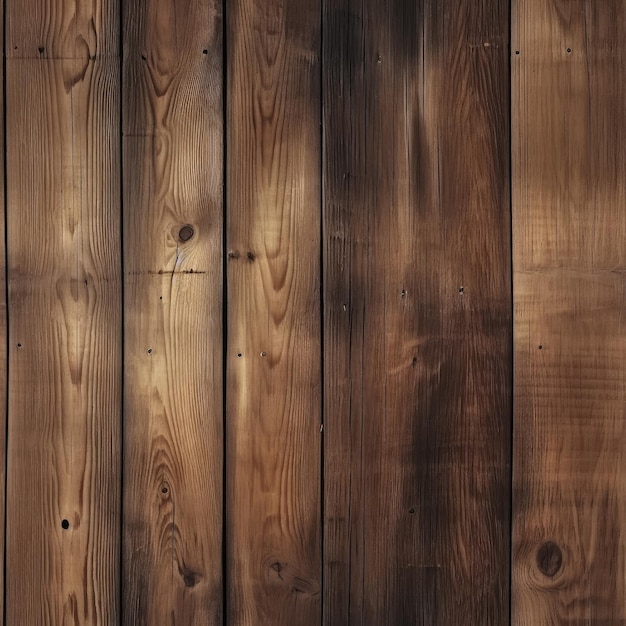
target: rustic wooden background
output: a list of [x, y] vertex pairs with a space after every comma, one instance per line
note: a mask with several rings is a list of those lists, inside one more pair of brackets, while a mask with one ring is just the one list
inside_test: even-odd
[[626, 625], [626, 9], [623, 0], [56, 0], [3, 0], [3, 247], [7, 299], [0, 298], [0, 335], [8, 348], [0, 363], [0, 406], [7, 405], [1, 502], [4, 523], [4, 625], [366, 625], [481, 626]]

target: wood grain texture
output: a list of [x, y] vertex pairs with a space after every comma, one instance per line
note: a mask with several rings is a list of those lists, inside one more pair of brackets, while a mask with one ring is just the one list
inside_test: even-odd
[[227, 451], [227, 616], [230, 624], [308, 625], [320, 623], [320, 518], [321, 373], [320, 360], [320, 186], [319, 3], [306, 0], [278, 1], [236, 0], [227, 4], [228, 86], [227, 233], [228, 254]]
[[85, 63], [90, 59], [106, 57], [119, 58], [119, 0], [5, 0], [6, 26], [6, 43], [5, 54], [7, 58], [60, 59], [76, 59]]
[[626, 325], [625, 321], [626, 217], [624, 213], [626, 153], [623, 68], [626, 61], [626, 9], [621, 1], [590, 2], [516, 0], [513, 17], [513, 226], [515, 321], [515, 368], [513, 624], [520, 625], [626, 625], [626, 458], [624, 452], [626, 440]]
[[125, 383], [123, 624], [222, 624], [222, 472], [223, 441], [222, 366], [222, 188], [222, 27], [221, 4], [213, 0], [149, 0], [125, 3], [123, 99], [125, 346]]
[[511, 327], [508, 178], [508, 6], [495, 0], [430, 2], [343, 0], [323, 3], [324, 164], [325, 444], [324, 624], [408, 624], [504, 624], [508, 619], [509, 542], [509, 448], [511, 409]]
[[[69, 29], [72, 11], [65, 2], [45, 2], [45, 11], [32, 13], [35, 2], [6, 2], [9, 31], [7, 48], [19, 52], [47, 44], [13, 25], [28, 23], [34, 32], [45, 32], [50, 41], [82, 36], [90, 43], [68, 56], [53, 47], [42, 59], [25, 51], [22, 58], [6, 59], [8, 282], [11, 317], [9, 332], [9, 407], [7, 491], [6, 624], [113, 624], [119, 620], [119, 571], [121, 367], [121, 309], [119, 179], [119, 62], [95, 55], [99, 46], [118, 46], [111, 24], [98, 22], [88, 35], [83, 26], [104, 9], [99, 1], [78, 8], [84, 19]], [[64, 9], [64, 20], [54, 19]]]

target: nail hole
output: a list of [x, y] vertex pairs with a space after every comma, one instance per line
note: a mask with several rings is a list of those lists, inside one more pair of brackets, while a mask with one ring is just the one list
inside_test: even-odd
[[414, 508], [410, 508], [409, 511], [410, 514], [415, 514], [415, 510]]
[[67, 519], [63, 519], [61, 523], [62, 528], [65, 530], [69, 529], [70, 523], [69, 525], [69, 521]]
[[45, 48], [40, 46], [38, 49], [39, 53], [42, 54], [44, 53], [45, 49]]
[[147, 351], [148, 354], [151, 354], [153, 350], [151, 349], [153, 348], [149, 348]]
[[520, 55], [520, 51], [518, 50], [516, 50], [515, 53], [516, 55]]
[[539, 350], [542, 350], [543, 348], [544, 347], [540, 344], [538, 347]]
[[401, 293], [401, 297], [404, 298], [406, 297], [407, 293], [406, 289], [402, 289]]
[[166, 495], [168, 492], [169, 491], [167, 486], [163, 485], [161, 489], [161, 493], [164, 495]]
[[264, 351], [263, 350], [260, 354], [261, 357], [265, 357], [266, 356], [266, 352]]
[[568, 54], [572, 52], [572, 49], [571, 48], [567, 48], [567, 50], [566, 50]]
[[190, 225], [185, 225], [180, 229], [179, 233], [179, 237], [181, 241], [185, 242], [189, 240], [193, 237], [194, 233], [194, 228]]
[[242, 358], [242, 353], [237, 353], [237, 358]]
[[463, 294], [464, 292], [464, 287], [462, 286], [461, 285], [458, 289], [459, 293]]
[[204, 55], [208, 54], [208, 50], [206, 49], [204, 49], [203, 52]]
[[254, 253], [250, 252], [248, 252], [247, 255], [247, 257], [249, 261], [253, 261], [255, 260], [255, 256]]
[[144, 54], [142, 54], [141, 57], [142, 60], [146, 61], [147, 59], [146, 55]]
[[21, 348], [22, 346], [22, 344], [21, 343], [17, 343], [17, 348]]
[[163, 300], [163, 296], [160, 296], [159, 299], [160, 300], [162, 301]]

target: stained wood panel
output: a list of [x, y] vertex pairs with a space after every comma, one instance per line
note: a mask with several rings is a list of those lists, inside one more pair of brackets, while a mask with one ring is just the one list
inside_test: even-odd
[[625, 168], [626, 159], [623, 70], [626, 59], [626, 11], [622, 2], [581, 2], [518, 0], [514, 3], [512, 76], [513, 100], [513, 225], [515, 321], [515, 370], [513, 623], [517, 625], [552, 624], [626, 624], [626, 556], [623, 538], [626, 521], [625, 411], [626, 403], [625, 367], [626, 341], [624, 277], [626, 266]]
[[320, 464], [321, 426], [320, 305], [320, 86], [320, 7], [318, 2], [237, 0], [227, 4], [228, 79], [227, 116], [227, 268], [228, 313], [226, 447], [227, 591], [227, 619], [231, 624], [318, 624], [320, 620]]
[[119, 180], [119, 63], [106, 51], [117, 48], [115, 4], [99, 2], [77, 6], [61, 2], [40, 3], [7, 1], [6, 122], [8, 265], [8, 299], [11, 316], [9, 332], [9, 368], [6, 581], [6, 624], [116, 623], [119, 617], [120, 424], [121, 402], [121, 314]]
[[324, 166], [325, 490], [324, 522], [325, 624], [505, 624], [508, 619], [509, 522], [509, 447], [511, 412], [511, 325], [508, 175], [508, 6], [494, 0], [430, 2], [344, 0], [323, 5]]
[[222, 170], [222, 4], [212, 0], [149, 0], [125, 3], [123, 102], [125, 347], [124, 410], [124, 624], [222, 624], [222, 480], [223, 469], [222, 340]]

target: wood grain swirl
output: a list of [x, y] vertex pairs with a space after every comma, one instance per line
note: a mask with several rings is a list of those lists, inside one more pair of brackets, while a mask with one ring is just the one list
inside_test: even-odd
[[324, 624], [503, 624], [508, 617], [509, 487], [508, 476], [511, 405], [508, 177], [507, 7], [497, 2], [354, 2], [348, 0], [323, 4], [324, 156], [325, 482]]
[[621, 77], [626, 59], [626, 10], [621, 2], [581, 2], [518, 0], [514, 5], [513, 52], [513, 227], [515, 322], [515, 374], [513, 623], [522, 626], [540, 624], [626, 624], [626, 550], [623, 535], [626, 523], [625, 472], [626, 338], [625, 309], [626, 233], [624, 168], [626, 164], [624, 99], [626, 88]]
[[[121, 337], [119, 179], [119, 64], [113, 59], [94, 57], [84, 48], [69, 56], [52, 47], [43, 58], [19, 51], [47, 45], [34, 34], [46, 32], [49, 40], [60, 41], [76, 35], [69, 23], [80, 18], [62, 2], [46, 3], [46, 11], [29, 12], [36, 3], [7, 2], [8, 48], [18, 52], [6, 61], [8, 282], [11, 317], [9, 332], [9, 408], [7, 493], [6, 618], [7, 624], [110, 624], [119, 620]], [[118, 46], [111, 24], [98, 21], [91, 37], [105, 45]], [[86, 21], [90, 10], [109, 21], [114, 11], [104, 14], [100, 2], [75, 7]], [[29, 31], [13, 27], [28, 23]], [[64, 20], [54, 19], [64, 8]]]
[[217, 624], [222, 624], [222, 223], [222, 6], [212, 0], [148, 0], [125, 5], [124, 77], [123, 81], [125, 353], [124, 538], [124, 624], [129, 624]]
[[227, 27], [229, 92], [227, 106], [228, 151], [227, 182], [228, 301], [227, 404], [227, 523], [228, 621], [234, 624], [317, 624], [320, 618], [320, 480], [321, 410], [319, 252], [320, 211], [319, 70], [319, 3], [297, 0], [293, 2], [240, 0], [228, 4]]

